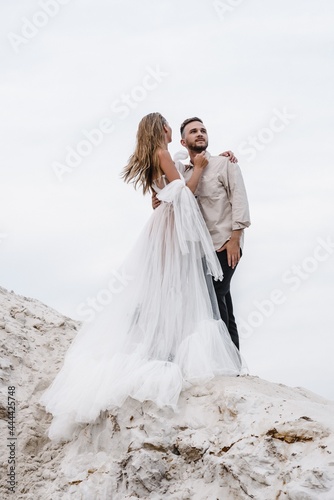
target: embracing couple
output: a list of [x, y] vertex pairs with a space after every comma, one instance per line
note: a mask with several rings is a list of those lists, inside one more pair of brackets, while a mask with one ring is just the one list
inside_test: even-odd
[[135, 150], [123, 171], [124, 180], [142, 188], [144, 193], [155, 193], [152, 203], [155, 209], [121, 267], [120, 271], [134, 278], [98, 316], [94, 322], [83, 326], [66, 354], [64, 364], [49, 389], [43, 394], [41, 402], [54, 417], [48, 435], [54, 439], [70, 439], [78, 424], [96, 421], [102, 411], [122, 406], [128, 396], [141, 401], [149, 400], [161, 407], [168, 406], [176, 410], [181, 391], [190, 385], [200, 383], [219, 375], [238, 376], [244, 369], [239, 350], [238, 334], [233, 312], [230, 290], [230, 282], [241, 255], [244, 228], [250, 225], [247, 199], [241, 173], [230, 151], [214, 157], [207, 154], [208, 136], [204, 123], [196, 117], [184, 121], [181, 127], [181, 143], [188, 149], [190, 160], [188, 165], [173, 161], [168, 151], [168, 145], [172, 139], [172, 130], [166, 119], [159, 113], [150, 113], [139, 122]]

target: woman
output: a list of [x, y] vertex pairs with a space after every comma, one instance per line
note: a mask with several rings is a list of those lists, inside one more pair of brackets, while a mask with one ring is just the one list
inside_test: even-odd
[[182, 388], [193, 382], [210, 379], [217, 374], [239, 375], [241, 367], [240, 356], [219, 316], [211, 278], [222, 279], [222, 272], [214, 251], [211, 239], [193, 194], [207, 163], [204, 152], [196, 155], [192, 177], [186, 184], [176, 168], [167, 149], [172, 133], [169, 123], [158, 113], [151, 113], [143, 118], [138, 127], [136, 148], [123, 172], [124, 180], [142, 188], [144, 193], [154, 190], [162, 202], [151, 216], [134, 248], [120, 269], [130, 283], [115, 298], [109, 307], [101, 312], [95, 322], [84, 327], [79, 333], [67, 353], [63, 366], [51, 386], [42, 397], [42, 402], [54, 416], [48, 435], [54, 439], [69, 439], [76, 423], [94, 422], [101, 411], [121, 406], [128, 396], [141, 401], [151, 400], [160, 406], [169, 406], [175, 409]]

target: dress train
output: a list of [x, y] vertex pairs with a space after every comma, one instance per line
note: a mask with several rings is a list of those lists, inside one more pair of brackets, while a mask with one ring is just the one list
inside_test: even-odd
[[161, 204], [152, 214], [135, 245], [118, 272], [123, 278], [123, 287], [116, 288], [112, 303], [100, 313], [94, 322], [86, 324], [80, 331], [67, 352], [63, 366], [53, 382], [41, 398], [41, 402], [54, 417], [49, 432], [51, 439], [70, 439], [74, 423], [95, 422], [101, 411], [121, 406], [129, 396], [140, 401], [151, 400], [159, 406], [170, 406], [175, 410], [181, 390], [189, 384], [208, 380], [217, 375], [238, 376], [242, 370], [242, 359], [219, 315], [211, 277], [222, 280], [222, 273], [210, 236], [195, 199], [182, 177], [160, 189], [156, 186]]

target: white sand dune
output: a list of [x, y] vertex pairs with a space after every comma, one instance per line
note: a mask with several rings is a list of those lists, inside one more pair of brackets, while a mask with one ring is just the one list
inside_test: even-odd
[[[194, 386], [181, 394], [178, 413], [156, 407], [150, 402], [140, 403], [129, 398], [122, 408], [112, 413], [105, 412], [95, 424], [80, 427], [72, 441], [59, 444], [51, 442], [46, 434], [51, 418], [37, 402], [60, 368], [65, 352], [80, 325], [36, 300], [21, 297], [0, 288], [0, 369], [1, 391], [0, 422], [0, 467], [1, 475], [0, 498], [55, 500], [61, 499], [106, 500], [140, 499], [197, 500], [240, 500], [252, 498], [256, 500], [334, 500], [334, 403], [301, 388], [292, 388], [250, 376], [234, 378], [218, 377], [204, 385]], [[8, 495], [9, 439], [7, 401], [8, 387], [15, 386], [16, 409], [15, 434], [15, 469], [16, 479], [15, 494]]]

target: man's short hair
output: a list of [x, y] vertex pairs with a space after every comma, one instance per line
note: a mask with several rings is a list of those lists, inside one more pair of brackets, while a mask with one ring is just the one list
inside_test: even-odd
[[191, 118], [185, 119], [182, 123], [180, 127], [181, 138], [183, 136], [183, 132], [186, 125], [192, 122], [197, 121], [201, 122], [203, 125], [203, 121], [199, 118], [197, 117], [193, 117]]

